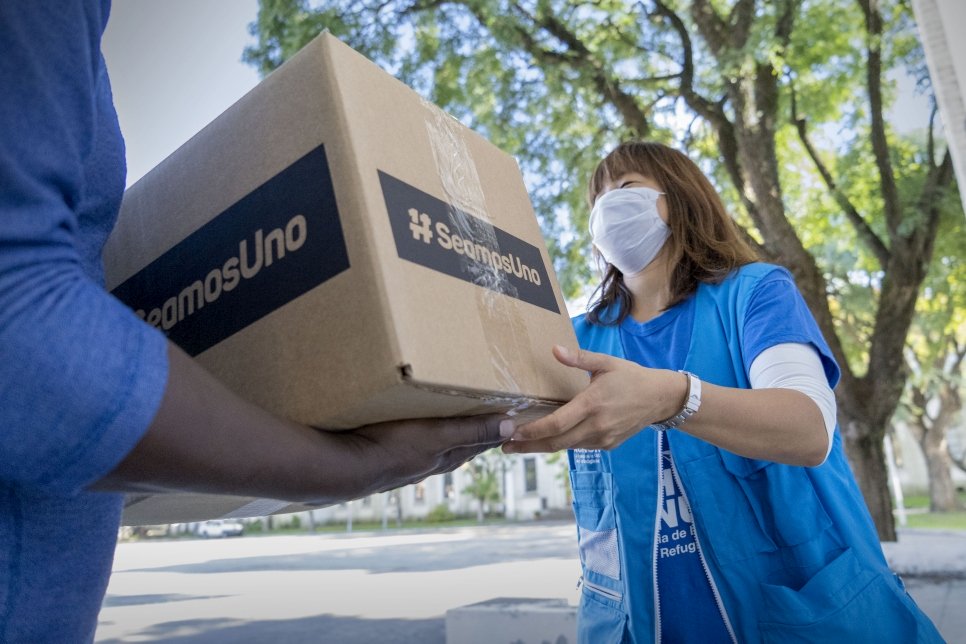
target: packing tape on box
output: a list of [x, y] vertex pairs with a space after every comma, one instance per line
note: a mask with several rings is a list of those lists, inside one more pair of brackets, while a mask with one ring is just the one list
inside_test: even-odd
[[[500, 247], [493, 226], [472, 225], [471, 216], [490, 224], [491, 219], [487, 212], [481, 182], [474, 162], [461, 133], [462, 126], [451, 116], [432, 103], [423, 99], [423, 104], [428, 113], [425, 123], [436, 167], [445, 195], [452, 226], [460, 236], [499, 253]], [[507, 274], [488, 263], [479, 262], [464, 256], [463, 267], [472, 278], [472, 282], [484, 288], [478, 290], [477, 305], [483, 324], [484, 333], [495, 333], [496, 329], [511, 329], [512, 350], [519, 355], [527, 355], [530, 349], [528, 329], [517, 309], [504, 294], [516, 295], [516, 288], [509, 280]], [[505, 391], [516, 392], [522, 391], [509, 367], [510, 362], [499, 348], [507, 336], [501, 334], [503, 340], [489, 342], [491, 365]], [[531, 403], [521, 395], [518, 402], [519, 410], [526, 409]], [[504, 404], [517, 398], [502, 397], [493, 400], [493, 405]]]
[[222, 515], [218, 518], [223, 519], [246, 518], [260, 516], [266, 516], [274, 513], [293, 504], [290, 502], [271, 499], [256, 499], [234, 510]]

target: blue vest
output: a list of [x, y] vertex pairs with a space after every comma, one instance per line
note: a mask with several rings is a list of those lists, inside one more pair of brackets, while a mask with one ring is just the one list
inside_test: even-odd
[[[941, 635], [906, 593], [900, 579], [889, 570], [872, 521], [846, 459], [838, 430], [827, 462], [813, 469], [741, 457], [682, 432], [666, 431], [683, 489], [691, 505], [702, 560], [737, 642], [812, 642], [857, 644], [863, 642], [943, 642]], [[657, 641], [655, 582], [659, 451], [657, 431], [645, 429], [612, 451], [570, 451], [571, 478], [584, 582], [578, 620], [579, 641], [589, 644]], [[743, 267], [719, 285], [701, 284], [695, 294], [694, 330], [684, 367], [706, 382], [729, 387], [750, 388], [741, 355], [743, 321], [748, 299], [758, 281], [775, 267], [761, 263]], [[619, 327], [592, 325], [581, 315], [573, 321], [581, 348], [624, 358]]]

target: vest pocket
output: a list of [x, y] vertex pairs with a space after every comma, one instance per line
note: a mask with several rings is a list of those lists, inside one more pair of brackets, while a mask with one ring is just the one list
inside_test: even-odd
[[627, 618], [625, 613], [611, 604], [608, 600], [590, 589], [585, 582], [583, 588], [577, 618], [577, 642], [583, 644], [618, 644], [623, 641]]
[[759, 556], [764, 553], [777, 551], [776, 545], [762, 528], [753, 506], [758, 501], [749, 501], [738, 475], [728, 475], [722, 468], [722, 459], [717, 452], [708, 455], [686, 463], [679, 463], [679, 471], [684, 481], [696, 525], [709, 521], [714, 538], [702, 541], [702, 546], [710, 549], [719, 565], [740, 561]]
[[620, 580], [620, 559], [615, 509], [613, 503], [612, 480], [610, 473], [589, 471], [571, 471], [571, 479], [573, 494], [573, 507], [578, 529], [578, 546], [581, 562], [586, 570], [592, 571], [614, 580]]
[[763, 642], [823, 642], [856, 644], [862, 642], [915, 642], [917, 638], [917, 618], [901, 596], [899, 588], [892, 580], [873, 570], [861, 566], [851, 549], [846, 549], [798, 589], [785, 586], [761, 584], [763, 604], [759, 627]]
[[[827, 529], [831, 526], [831, 521], [815, 491], [814, 486], [805, 468], [747, 459], [722, 450], [683, 464], [683, 476], [694, 493], [688, 495], [697, 520], [713, 521], [715, 538], [710, 545], [718, 562], [724, 564], [780, 551], [803, 568], [821, 566], [823, 553], [829, 549]], [[817, 562], [813, 550], [819, 553]]]
[[726, 469], [734, 475], [755, 516], [760, 527], [781, 548], [796, 546], [816, 539], [831, 526], [831, 522], [817, 494], [806, 468], [748, 459], [722, 451], [721, 458]]

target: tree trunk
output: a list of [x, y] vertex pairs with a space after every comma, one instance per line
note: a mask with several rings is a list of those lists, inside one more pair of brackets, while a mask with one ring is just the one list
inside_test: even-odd
[[874, 521], [880, 541], [896, 541], [895, 523], [892, 502], [888, 489], [888, 475], [883, 444], [885, 430], [864, 424], [866, 419], [851, 416], [852, 409], [840, 410], [840, 426], [850, 464], [868, 509]]
[[[804, 247], [787, 217], [783, 203], [776, 142], [778, 83], [771, 65], [759, 65], [752, 77], [733, 82], [728, 87], [728, 96], [734, 109], [734, 120], [719, 119], [716, 129], [725, 163], [737, 171], [732, 175], [740, 194], [750, 195], [751, 215], [762, 237], [766, 251], [791, 271], [802, 294], [842, 369], [843, 377], [839, 387], [840, 417], [847, 420], [848, 430], [843, 428], [847, 454], [858, 483], [881, 540], [894, 541], [896, 537], [883, 444], [887, 424], [898, 401], [905, 375], [900, 366], [890, 371], [876, 371], [876, 380], [854, 378], [836, 332], [828, 301], [826, 281], [814, 258]], [[875, 330], [882, 335], [873, 338], [873, 356], [891, 355], [881, 350], [884, 345], [893, 350], [901, 362], [901, 348], [911, 315], [902, 315], [883, 331], [881, 323], [884, 310], [880, 309]], [[896, 341], [883, 343], [883, 339], [896, 339], [893, 335], [901, 332]], [[887, 274], [885, 281], [887, 287], [892, 283]]]
[[956, 493], [956, 488], [951, 475], [952, 462], [947, 449], [945, 427], [938, 431], [934, 428], [925, 434], [925, 438], [921, 445], [926, 459], [929, 481], [930, 510], [934, 512], [950, 512], [960, 509]]
[[941, 388], [935, 401], [938, 406], [938, 413], [932, 418], [928, 417], [926, 396], [920, 392], [921, 412], [916, 415], [916, 421], [909, 426], [921, 449], [926, 460], [929, 483], [930, 510], [934, 512], [949, 512], [962, 509], [963, 505], [958, 499], [955, 485], [952, 479], [953, 460], [948, 447], [948, 432], [962, 407], [961, 400], [956, 389], [956, 384], [947, 382]]
[[[775, 121], [772, 117], [777, 87], [767, 68], [759, 68], [755, 83], [738, 83], [731, 85], [729, 94], [736, 116], [731, 131], [736, 144], [737, 159], [732, 161], [740, 170], [743, 184], [738, 190], [753, 195], [755, 222], [764, 239], [764, 246], [794, 274], [797, 285], [842, 367], [845, 376], [840, 386], [840, 416], [845, 420], [843, 429], [847, 454], [856, 479], [881, 540], [896, 541], [895, 526], [883, 445], [887, 424], [898, 401], [904, 379], [901, 362], [902, 339], [898, 341], [900, 364], [890, 372], [883, 371], [875, 380], [852, 378], [834, 327], [826, 293], [826, 282], [812, 255], [805, 250], [785, 214], [776, 150]], [[903, 315], [898, 325], [908, 329], [908, 315]]]

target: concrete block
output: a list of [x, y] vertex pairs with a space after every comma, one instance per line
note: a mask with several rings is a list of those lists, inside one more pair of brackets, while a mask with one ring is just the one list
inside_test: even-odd
[[575, 644], [577, 631], [576, 618], [576, 606], [569, 605], [563, 598], [496, 598], [482, 602], [448, 610], [445, 617], [446, 635], [446, 644]]

